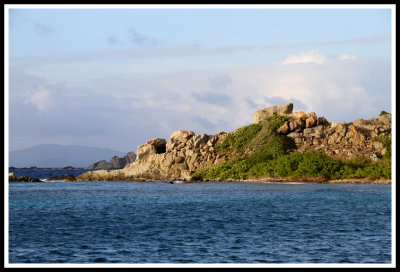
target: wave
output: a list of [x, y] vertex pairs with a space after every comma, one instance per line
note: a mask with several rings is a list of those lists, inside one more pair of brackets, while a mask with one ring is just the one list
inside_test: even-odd
[[40, 179], [41, 181], [50, 183], [59, 182], [66, 182], [66, 180], [54, 180]]

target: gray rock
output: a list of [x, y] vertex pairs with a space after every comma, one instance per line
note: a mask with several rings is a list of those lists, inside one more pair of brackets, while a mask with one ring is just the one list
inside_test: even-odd
[[303, 131], [303, 135], [306, 136], [312, 135], [316, 136], [314, 135], [319, 135], [323, 132], [324, 128], [322, 125], [320, 125], [318, 126], [312, 127], [304, 129]]
[[110, 168], [113, 169], [119, 169], [123, 168], [126, 164], [126, 162], [125, 158], [120, 158], [117, 156], [115, 156], [111, 158], [110, 163]]
[[391, 124], [392, 115], [390, 114], [386, 114], [382, 115], [378, 117], [378, 121], [381, 122], [386, 125], [390, 126]]
[[100, 160], [102, 161], [99, 161], [87, 167], [87, 169], [110, 169], [110, 167], [109, 163], [105, 160]]
[[102, 160], [95, 163], [87, 167], [87, 169], [121, 169], [125, 167], [127, 165], [135, 161], [136, 157], [135, 153], [131, 151], [121, 158], [117, 156], [112, 157], [108, 163], [106, 160]]
[[134, 162], [136, 158], [136, 154], [132, 151], [131, 151], [127, 153], [124, 157], [126, 161], [126, 165], [127, 164]]

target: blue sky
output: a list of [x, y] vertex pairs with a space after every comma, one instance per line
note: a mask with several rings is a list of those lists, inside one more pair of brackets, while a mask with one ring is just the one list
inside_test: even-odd
[[391, 112], [392, 50], [392, 5], [359, 6], [270, 6], [205, 6], [178, 6], [174, 8], [161, 6], [101, 6], [96, 9], [77, 6], [37, 6], [6, 5], [8, 13], [8, 47], [9, 149], [15, 150], [46, 143], [98, 146], [125, 152], [136, 151], [137, 146], [152, 138], [167, 138], [174, 130], [192, 130], [196, 133], [216, 133], [222, 130], [227, 132], [251, 123], [253, 112], [264, 107], [293, 102], [295, 111], [313, 112], [335, 122], [377, 117], [382, 109]]

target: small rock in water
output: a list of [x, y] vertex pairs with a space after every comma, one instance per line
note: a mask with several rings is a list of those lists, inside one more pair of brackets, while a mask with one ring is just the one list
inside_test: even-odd
[[9, 182], [42, 182], [42, 180], [35, 178], [24, 176], [22, 176], [16, 177], [14, 173], [12, 172], [13, 173], [9, 173]]

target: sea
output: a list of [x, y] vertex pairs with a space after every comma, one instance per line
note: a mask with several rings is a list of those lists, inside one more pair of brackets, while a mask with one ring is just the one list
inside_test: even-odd
[[[317, 264], [387, 264], [392, 262], [392, 232], [391, 185], [365, 184], [329, 184], [262, 182], [211, 182], [189, 183], [114, 181], [80, 182], [51, 181], [34, 183], [8, 183], [8, 264]], [[49, 177], [70, 174], [76, 175], [88, 170], [84, 169], [12, 169], [13, 173], [45, 179]]]

